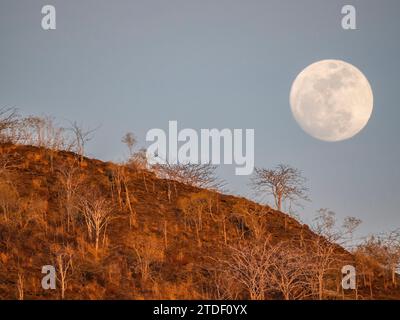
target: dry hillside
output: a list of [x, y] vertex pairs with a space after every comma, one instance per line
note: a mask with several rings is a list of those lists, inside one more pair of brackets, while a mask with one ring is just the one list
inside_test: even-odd
[[[362, 263], [340, 247], [327, 241], [285, 214], [245, 199], [193, 187], [157, 177], [156, 173], [131, 164], [118, 165], [113, 163], [80, 157], [73, 153], [11, 144], [0, 144], [0, 299], [237, 299], [331, 299], [356, 298], [355, 290], [343, 291], [341, 287], [341, 267], [345, 264]], [[358, 281], [357, 298], [394, 298], [398, 291], [378, 263], [365, 259]], [[44, 265], [54, 265], [57, 271], [57, 290], [44, 290], [41, 285]]]

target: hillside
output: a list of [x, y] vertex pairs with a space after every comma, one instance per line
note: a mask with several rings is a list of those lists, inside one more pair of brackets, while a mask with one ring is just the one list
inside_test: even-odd
[[[357, 263], [354, 257], [339, 246], [330, 243], [287, 215], [245, 199], [200, 189], [157, 177], [156, 173], [138, 167], [133, 164], [121, 165], [80, 157], [73, 153], [34, 147], [1, 144], [0, 152], [0, 299], [221, 299], [225, 298], [260, 299], [330, 299], [355, 298], [354, 290], [346, 292], [340, 286], [342, 265]], [[377, 271], [368, 281], [364, 273], [356, 295], [360, 299], [397, 297], [398, 290], [384, 282], [384, 276]], [[58, 280], [56, 290], [44, 290], [41, 285], [44, 265], [56, 266]], [[268, 264], [268, 280], [258, 274], [259, 262]], [[279, 281], [278, 273], [296, 281]], [[320, 266], [328, 266], [323, 271]]]

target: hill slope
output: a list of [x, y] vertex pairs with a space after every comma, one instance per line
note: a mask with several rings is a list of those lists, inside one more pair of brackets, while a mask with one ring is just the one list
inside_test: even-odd
[[[353, 257], [341, 248], [328, 242], [285, 214], [242, 198], [225, 195], [157, 178], [155, 174], [131, 165], [118, 165], [85, 158], [81, 159], [73, 153], [53, 151], [41, 148], [3, 144], [0, 149], [0, 299], [154, 299], [287, 298], [354, 298], [354, 292], [346, 293], [340, 287], [342, 265], [355, 262]], [[42, 266], [54, 265], [58, 278], [56, 290], [43, 290], [42, 285]], [[274, 276], [277, 271], [296, 278], [295, 285], [286, 286]], [[268, 264], [268, 281], [262, 280], [259, 273], [259, 263]], [[394, 297], [395, 291], [383, 291], [378, 288], [376, 297]], [[329, 265], [322, 275], [322, 282], [318, 284], [318, 268], [325, 263]], [[368, 298], [369, 292], [360, 287], [358, 298]], [[256, 280], [254, 285], [245, 280], [252, 277]], [[268, 252], [274, 253], [274, 258], [266, 258]]]

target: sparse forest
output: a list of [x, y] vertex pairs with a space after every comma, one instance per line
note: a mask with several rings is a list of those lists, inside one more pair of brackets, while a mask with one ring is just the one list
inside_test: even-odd
[[[279, 165], [273, 169], [257, 169], [251, 183], [256, 192], [273, 197], [274, 208], [222, 193], [223, 182], [216, 175], [215, 167], [207, 165], [148, 166], [144, 149], [136, 150], [136, 137], [130, 132], [122, 138], [129, 151], [129, 158], [123, 163], [104, 162], [86, 157], [86, 146], [96, 132], [72, 122], [63, 128], [51, 117], [21, 117], [14, 108], [2, 108], [0, 112], [0, 299], [288, 299], [395, 299], [400, 297], [398, 270], [400, 259], [400, 232], [395, 231], [358, 240], [353, 235], [361, 221], [355, 217], [348, 217], [340, 225], [334, 212], [327, 209], [319, 210], [312, 225], [304, 225], [283, 211], [283, 204], [294, 205], [300, 201], [309, 200], [306, 180], [299, 170], [287, 165]], [[44, 290], [41, 285], [42, 267], [48, 265], [56, 267], [56, 290]], [[355, 290], [344, 290], [342, 286], [343, 265], [353, 265], [357, 271]]]

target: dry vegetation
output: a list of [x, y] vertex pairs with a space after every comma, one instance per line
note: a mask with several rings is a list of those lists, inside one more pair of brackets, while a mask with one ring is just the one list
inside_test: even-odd
[[[341, 228], [337, 228], [334, 214], [328, 210], [321, 210], [312, 229], [281, 212], [245, 199], [222, 194], [213, 189], [217, 180], [211, 167], [178, 167], [148, 168], [142, 151], [133, 152], [135, 137], [130, 134], [123, 138], [130, 150], [130, 160], [123, 164], [106, 163], [84, 157], [84, 148], [92, 132], [83, 130], [73, 122], [73, 131], [56, 127], [52, 118], [19, 118], [13, 109], [1, 109], [0, 117], [0, 299], [354, 299], [399, 298], [397, 271], [400, 255], [399, 233], [370, 238], [348, 252], [338, 245], [351, 240], [354, 230], [361, 221], [349, 217]], [[356, 290], [344, 291], [341, 286], [341, 267], [346, 264], [355, 264], [358, 273]], [[45, 290], [41, 288], [42, 268], [46, 265], [53, 265], [57, 271], [57, 290]], [[285, 199], [296, 199], [290, 189], [275, 183], [276, 204], [280, 207]], [[277, 182], [276, 171], [257, 170], [261, 175], [256, 180], [258, 187], [265, 187], [271, 177]], [[277, 169], [291, 174], [292, 181], [302, 181], [298, 173], [283, 165]], [[305, 188], [301, 185], [290, 185], [299, 197], [305, 199]]]

